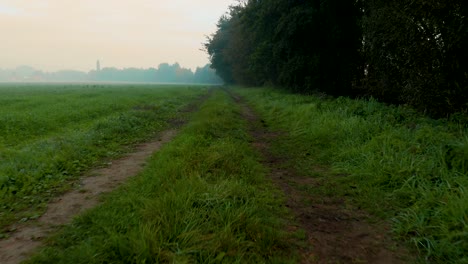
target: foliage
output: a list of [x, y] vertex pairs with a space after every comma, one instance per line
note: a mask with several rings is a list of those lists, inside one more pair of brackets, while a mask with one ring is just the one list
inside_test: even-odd
[[[236, 89], [254, 106], [271, 129], [288, 132], [276, 141], [274, 148], [276, 152], [288, 157], [299, 173], [319, 179], [323, 187], [315, 186], [313, 192], [324, 188], [335, 197], [347, 197], [363, 208], [393, 222], [393, 231], [399, 238], [412, 243], [428, 261], [436, 263], [467, 263], [466, 247], [468, 249], [468, 169], [468, 132], [466, 126], [457, 122], [429, 119], [408, 108], [400, 106], [394, 107], [386, 106], [373, 100], [353, 100], [341, 97], [337, 99], [324, 98], [320, 96], [293, 95], [271, 89]], [[324, 173], [310, 174], [312, 166], [330, 166], [336, 173], [332, 175]]]
[[217, 31], [204, 43], [211, 60], [212, 66], [226, 82], [253, 86], [269, 84], [304, 93], [319, 91], [335, 96], [370, 96], [388, 103], [407, 104], [436, 117], [444, 117], [455, 112], [468, 110], [468, 21], [468, 3], [463, 0], [440, 1], [412, 0], [397, 1], [369, 0], [348, 1], [342, 0], [315, 0], [299, 1], [277, 0], [249, 0], [232, 7], [219, 21]]
[[358, 23], [360, 11], [357, 5], [349, 1], [332, 0], [320, 3], [316, 1], [301, 1], [268, 0], [264, 1], [248, 1], [247, 3], [231, 7], [229, 14], [222, 17], [218, 24], [218, 30], [208, 41], [205, 45], [208, 53], [211, 57], [212, 66], [224, 80], [230, 83], [236, 83], [248, 85], [256, 85], [266, 83], [271, 83], [291, 88], [296, 91], [306, 92], [312, 89], [319, 89], [334, 94], [351, 94], [351, 82], [359, 56], [358, 50], [360, 43], [360, 29]]
[[207, 51], [211, 57], [212, 68], [216, 69], [216, 74], [221, 77], [226, 84], [233, 84], [234, 80], [232, 72], [232, 67], [231, 63], [228, 58], [225, 54], [227, 45], [230, 43], [231, 35], [232, 28], [231, 21], [227, 16], [222, 16], [217, 25], [218, 29], [219, 29], [217, 34], [211, 38], [209, 37], [210, 45], [205, 45]]
[[283, 212], [277, 193], [264, 176], [265, 171], [250, 145], [245, 122], [241, 119], [238, 107], [222, 91], [216, 91], [181, 133], [151, 158], [145, 170], [123, 187], [108, 196], [103, 204], [79, 217], [50, 241], [50, 245], [26, 263], [230, 263], [290, 263], [295, 260], [287, 257], [289, 246], [282, 231], [281, 216]]
[[391, 1], [370, 0], [364, 1], [366, 13], [363, 25], [364, 31], [364, 50], [368, 67], [367, 84], [367, 91], [376, 97], [389, 102], [410, 104], [421, 110], [437, 116], [466, 109], [468, 100], [468, 53], [465, 49], [468, 45], [468, 25], [467, 20], [468, 4], [464, 0], [441, 1]]

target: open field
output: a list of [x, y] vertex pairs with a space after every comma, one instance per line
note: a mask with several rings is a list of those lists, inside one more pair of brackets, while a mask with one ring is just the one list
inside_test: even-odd
[[[407, 108], [386, 106], [373, 100], [332, 99], [321, 95], [305, 96], [264, 88], [233, 88], [229, 90], [213, 89], [210, 94], [207, 87], [134, 86], [56, 85], [42, 86], [0, 87], [0, 112], [2, 136], [0, 148], [1, 222], [4, 227], [14, 222], [36, 223], [51, 198], [71, 189], [78, 176], [131, 150], [134, 143], [154, 139], [156, 133], [172, 125], [181, 125], [180, 118], [190, 121], [176, 137], [165, 145], [147, 161], [143, 171], [112, 192], [104, 195], [100, 205], [80, 215], [50, 238], [40, 240], [46, 244], [26, 263], [220, 263], [382, 263], [467, 263], [468, 199], [465, 189], [468, 184], [468, 153], [467, 128], [461, 115], [451, 121], [429, 119]], [[201, 95], [209, 95], [199, 110], [193, 113], [179, 112]]]
[[98, 166], [107, 158], [114, 158], [129, 150], [132, 144], [150, 139], [159, 131], [168, 125], [168, 121], [176, 115], [177, 111], [208, 90], [203, 87], [135, 85], [76, 85], [54, 84], [32, 85], [4, 84], [0, 86], [0, 229], [18, 220], [27, 221], [39, 217], [50, 198], [70, 188], [71, 181], [92, 166]]

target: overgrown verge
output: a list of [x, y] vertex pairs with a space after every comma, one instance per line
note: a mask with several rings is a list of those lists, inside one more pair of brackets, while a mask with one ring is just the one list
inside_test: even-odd
[[1, 101], [6, 103], [0, 106], [1, 119], [0, 130], [2, 134], [0, 141], [0, 239], [6, 226], [17, 221], [25, 221], [38, 218], [44, 210], [48, 200], [61, 192], [70, 188], [71, 181], [93, 166], [99, 166], [105, 158], [114, 158], [130, 150], [132, 145], [153, 137], [160, 131], [169, 126], [170, 119], [180, 116], [179, 110], [208, 90], [204, 88], [137, 86], [99, 86], [91, 87], [74, 85], [69, 87], [50, 86], [0, 87]]
[[[465, 125], [444, 120], [435, 120], [426, 118], [407, 108], [386, 106], [373, 100], [330, 99], [317, 96], [294, 95], [270, 89], [252, 89], [235, 89], [248, 100], [262, 116], [266, 124], [273, 130], [287, 131], [273, 144], [273, 150], [280, 155], [287, 156], [298, 172], [317, 179], [319, 184], [308, 192], [349, 198], [346, 200], [392, 222], [394, 233], [398, 238], [409, 242], [419, 249], [426, 261], [437, 263], [468, 263], [468, 197], [466, 190], [468, 183], [468, 135]], [[318, 173], [313, 167], [330, 166], [335, 173]]]
[[245, 121], [240, 118], [240, 109], [222, 92], [217, 90], [178, 137], [153, 156], [144, 172], [116, 191], [108, 195], [102, 205], [77, 218], [73, 223], [49, 241], [49, 246], [26, 263], [221, 263], [287, 263], [286, 254], [288, 246], [282, 231], [281, 214], [284, 210], [271, 183], [265, 179], [265, 170], [258, 161], [258, 154], [250, 146]]

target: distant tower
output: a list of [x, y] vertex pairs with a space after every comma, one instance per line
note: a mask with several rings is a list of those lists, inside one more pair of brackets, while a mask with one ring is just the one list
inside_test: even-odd
[[98, 59], [96, 65], [96, 70], [99, 71], [101, 70], [100, 63], [100, 62]]

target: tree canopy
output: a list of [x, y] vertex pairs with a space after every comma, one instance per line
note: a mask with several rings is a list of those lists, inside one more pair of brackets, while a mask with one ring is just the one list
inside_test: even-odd
[[379, 0], [247, 0], [233, 6], [218, 20], [217, 31], [204, 43], [211, 60], [211, 65], [225, 82], [230, 84], [255, 85], [267, 84], [284, 87], [297, 92], [321, 91], [334, 96], [372, 96], [386, 102], [411, 105], [436, 116], [440, 116], [467, 109], [468, 84], [467, 59], [468, 38], [467, 3], [463, 0], [436, 1], [416, 0], [389, 1]]

